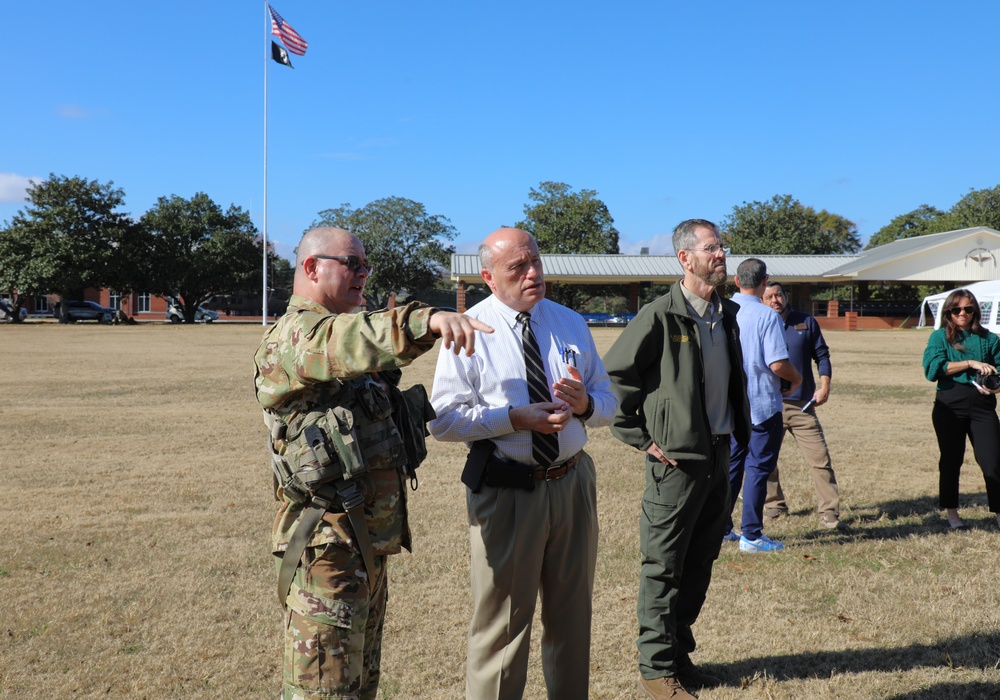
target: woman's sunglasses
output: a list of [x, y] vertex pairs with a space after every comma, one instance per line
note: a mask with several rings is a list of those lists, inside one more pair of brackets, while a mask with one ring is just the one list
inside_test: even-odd
[[950, 315], [957, 315], [963, 312], [968, 315], [973, 315], [977, 307], [970, 305], [968, 306], [959, 306], [953, 307], [946, 312]]

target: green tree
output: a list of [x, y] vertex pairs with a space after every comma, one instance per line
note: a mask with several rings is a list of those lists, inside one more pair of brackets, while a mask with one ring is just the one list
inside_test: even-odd
[[858, 252], [861, 248], [861, 242], [855, 223], [839, 215], [830, 213], [823, 209], [817, 213], [820, 225], [820, 238], [829, 240], [838, 252]]
[[320, 211], [317, 219], [310, 225], [310, 229], [322, 226], [340, 227], [352, 232], [361, 240], [374, 269], [366, 285], [365, 292], [370, 307], [381, 308], [387, 305], [390, 293], [411, 292], [434, 286], [443, 267], [447, 266], [455, 249], [444, 242], [456, 238], [457, 232], [446, 217], [428, 214], [422, 203], [400, 197], [388, 197], [377, 200], [355, 210], [348, 202], [339, 207]]
[[945, 213], [930, 205], [921, 204], [918, 208], [910, 212], [898, 216], [870, 237], [866, 249], [872, 248], [906, 238], [945, 231], [950, 229]]
[[190, 200], [175, 195], [159, 198], [154, 206], [141, 219], [141, 225], [151, 235], [150, 274], [149, 291], [160, 295], [179, 297], [186, 322], [193, 322], [198, 306], [215, 295], [261, 287], [262, 265], [262, 243], [248, 213], [233, 204], [226, 212], [204, 193], [196, 193]]
[[524, 219], [515, 225], [531, 234], [538, 244], [540, 252], [550, 254], [573, 253], [617, 254], [619, 250], [619, 233], [605, 203], [597, 197], [597, 191], [584, 189], [576, 192], [566, 183], [546, 181], [529, 191], [528, 197], [533, 203], [524, 205]]
[[268, 277], [269, 297], [268, 307], [269, 313], [283, 313], [291, 295], [294, 279], [294, 265], [288, 260], [275, 254], [269, 242], [269, 273]]
[[948, 227], [942, 230], [954, 230], [982, 226], [1000, 230], [1000, 185], [993, 188], [977, 190], [972, 189], [950, 209], [945, 218]]
[[0, 232], [0, 291], [8, 297], [8, 301], [0, 300], [0, 310], [5, 312], [7, 320], [15, 323], [20, 322], [20, 310], [24, 305], [26, 299], [33, 295], [43, 293], [37, 285], [32, 269], [33, 256], [30, 235], [22, 228], [12, 228], [6, 221]]
[[851, 253], [860, 249], [860, 241], [855, 224], [840, 216], [825, 211], [817, 212], [811, 207], [805, 206], [790, 195], [776, 195], [767, 202], [752, 202], [733, 207], [733, 212], [724, 219], [721, 226], [723, 242], [736, 254], [763, 255], [772, 254], [794, 254], [799, 255]]
[[[127, 214], [117, 210], [124, 204], [124, 192], [109, 182], [105, 184], [78, 177], [57, 176], [53, 173], [43, 182], [33, 183], [27, 192], [28, 203], [0, 233], [0, 289], [18, 297], [17, 306], [22, 306], [25, 296], [57, 292], [63, 300], [80, 294], [87, 287], [128, 287], [134, 283], [138, 267], [134, 258], [142, 232]], [[60, 304], [60, 321], [66, 321], [65, 304]]]
[[[515, 225], [534, 237], [542, 254], [619, 254], [619, 232], [614, 226], [614, 220], [607, 207], [594, 190], [584, 189], [574, 192], [572, 186], [559, 182], [545, 181], [529, 191], [528, 198], [532, 201], [524, 206], [524, 219]], [[621, 294], [621, 286], [613, 288], [606, 285], [576, 285], [550, 284], [549, 297], [569, 308], [580, 309], [593, 297]]]

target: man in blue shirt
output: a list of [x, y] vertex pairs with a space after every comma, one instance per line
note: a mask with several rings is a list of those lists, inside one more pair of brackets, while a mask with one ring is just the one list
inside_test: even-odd
[[[762, 303], [761, 299], [767, 282], [766, 264], [758, 258], [748, 258], [738, 266], [735, 282], [740, 291], [731, 298], [741, 307], [737, 313], [751, 414], [752, 428], [749, 445], [743, 446], [731, 441], [730, 471], [731, 503], [735, 506], [736, 497], [742, 487], [742, 519], [739, 546], [743, 552], [768, 552], [782, 550], [784, 545], [764, 536], [762, 522], [767, 480], [777, 463], [783, 433], [781, 380], [789, 381], [790, 387], [784, 394], [793, 392], [802, 381], [801, 375], [790, 362], [781, 319], [777, 312]], [[736, 540], [731, 523], [723, 539]]]
[[[802, 452], [803, 457], [811, 469], [813, 482], [817, 496], [817, 515], [821, 526], [830, 529], [841, 528], [838, 484], [832, 468], [829, 450], [814, 408], [826, 404], [830, 393], [832, 371], [829, 350], [816, 319], [810, 315], [791, 308], [788, 304], [787, 295], [781, 283], [768, 281], [762, 300], [782, 317], [790, 361], [803, 376], [803, 381], [798, 389], [784, 397], [783, 417], [784, 429], [794, 437]], [[764, 514], [766, 519], [775, 519], [788, 513], [777, 467], [771, 474], [768, 480]], [[816, 363], [819, 380], [818, 388], [812, 372], [812, 362]]]

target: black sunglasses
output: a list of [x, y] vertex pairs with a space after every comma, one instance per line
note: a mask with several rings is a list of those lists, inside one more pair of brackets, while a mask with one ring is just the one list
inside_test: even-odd
[[315, 255], [311, 257], [322, 259], [335, 260], [345, 265], [350, 271], [355, 272], [360, 268], [370, 275], [374, 268], [367, 260], [362, 260], [357, 256], [353, 255], [341, 256], [319, 255]]
[[972, 305], [966, 306], [959, 306], [953, 307], [946, 312], [950, 315], [955, 315], [959, 313], [963, 312], [970, 316], [975, 314], [976, 307]]

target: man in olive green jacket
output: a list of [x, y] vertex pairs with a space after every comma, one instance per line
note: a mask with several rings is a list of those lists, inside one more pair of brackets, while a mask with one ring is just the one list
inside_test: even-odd
[[638, 599], [640, 685], [649, 698], [681, 700], [695, 697], [686, 691], [719, 685], [722, 680], [695, 667], [688, 655], [696, 649], [692, 629], [706, 596], [714, 560], [718, 557], [730, 504], [728, 473], [731, 433], [741, 444], [748, 442], [751, 424], [735, 305], [721, 298], [714, 289], [726, 281], [726, 253], [714, 223], [698, 219], [682, 222], [673, 233], [673, 246], [686, 275], [665, 295], [644, 307], [625, 329], [603, 360], [621, 404], [610, 429], [617, 438], [645, 453], [646, 486], [642, 504], [640, 543], [643, 558]]

